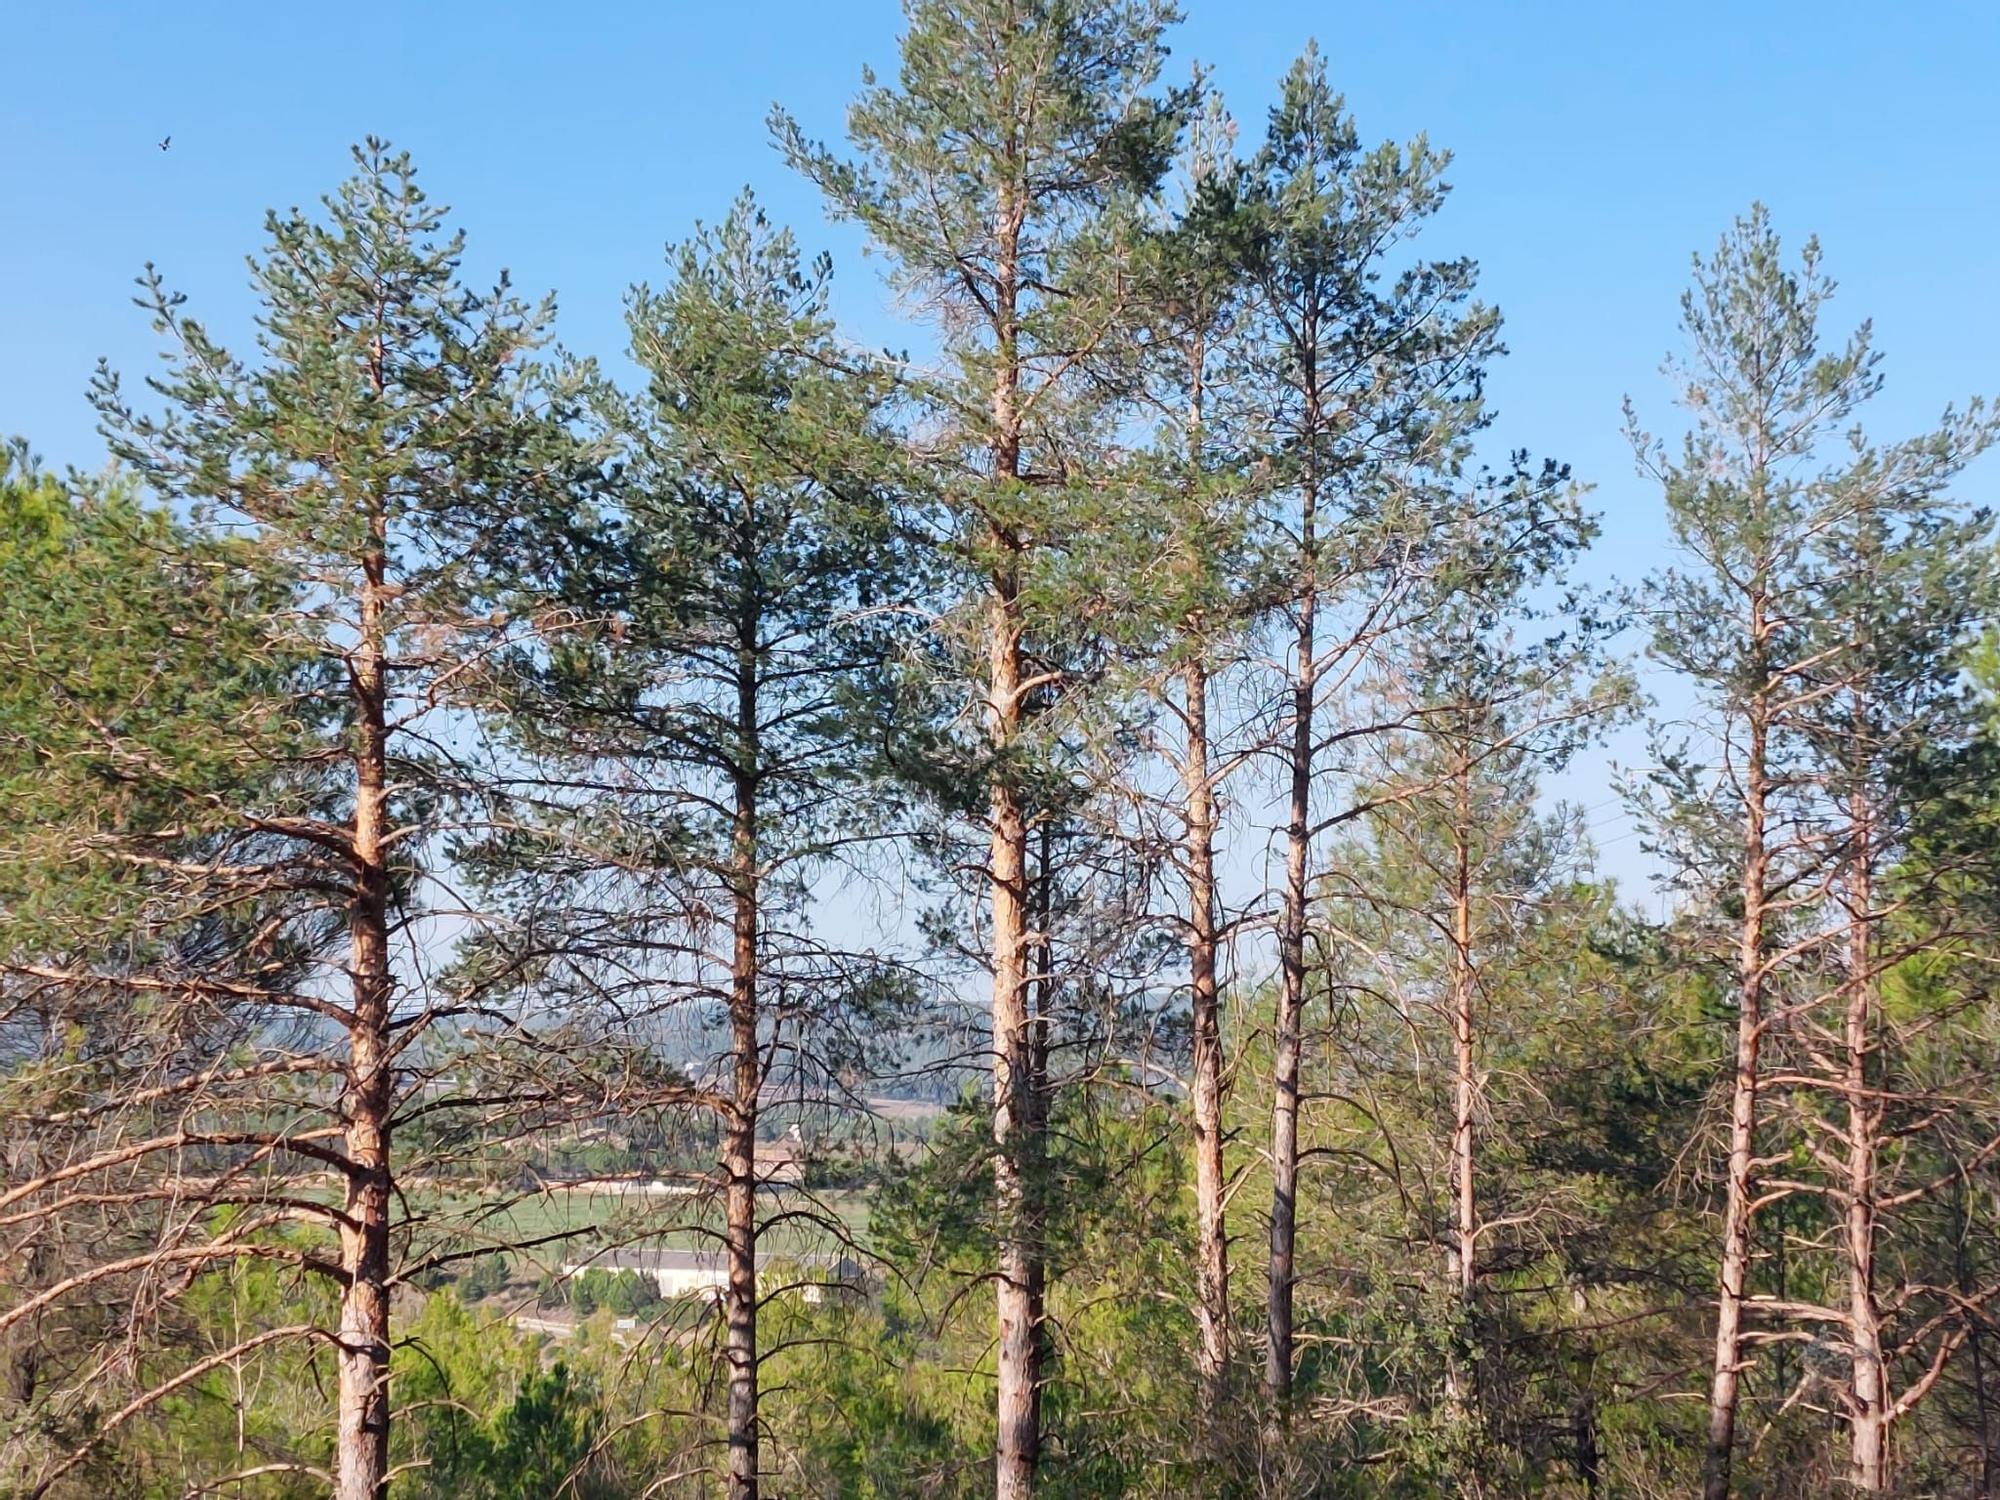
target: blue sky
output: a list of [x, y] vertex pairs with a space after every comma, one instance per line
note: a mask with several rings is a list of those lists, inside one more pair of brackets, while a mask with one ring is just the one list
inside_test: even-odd
[[[763, 118], [781, 100], [816, 134], [835, 135], [864, 63], [890, 70], [901, 19], [894, 0], [718, 5], [685, 3], [228, 5], [182, 0], [175, 4], [15, 4], [0, 20], [0, 433], [24, 433], [52, 463], [96, 466], [103, 454], [82, 392], [100, 355], [136, 378], [154, 351], [129, 283], [149, 258], [227, 338], [241, 335], [249, 309], [242, 264], [268, 207], [310, 201], [345, 174], [347, 144], [372, 131], [414, 151], [432, 195], [455, 206], [480, 275], [506, 264], [524, 291], [557, 290], [562, 341], [586, 354], [617, 355], [623, 287], [659, 272], [661, 248], [747, 185], [843, 267], [840, 310], [869, 343], [907, 343], [850, 233], [832, 228], [770, 149]], [[2000, 6], [1967, 3], [1387, 4], [1188, 0], [1172, 70], [1203, 60], [1252, 134], [1286, 65], [1316, 35], [1368, 138], [1427, 133], [1456, 154], [1454, 198], [1429, 236], [1435, 250], [1480, 259], [1485, 293], [1506, 312], [1512, 352], [1491, 385], [1502, 415], [1493, 442], [1565, 458], [1594, 483], [1607, 530], [1592, 571], [1634, 579], [1663, 557], [1658, 498], [1635, 474], [1620, 433], [1619, 399], [1630, 392], [1656, 430], [1676, 431], [1656, 369], [1669, 344], [1690, 255], [1760, 196], [1790, 238], [1817, 231], [1841, 287], [1840, 318], [1873, 317], [1891, 384], [1871, 424], [1894, 437], [1971, 392], [2000, 389]], [[1605, 798], [1595, 766], [1580, 770], [1579, 800]], [[1972, 481], [1990, 491], [2000, 466], [1989, 459]]]

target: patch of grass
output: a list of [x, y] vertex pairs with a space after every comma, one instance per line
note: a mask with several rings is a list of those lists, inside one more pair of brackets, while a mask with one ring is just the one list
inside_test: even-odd
[[[536, 1192], [513, 1190], [480, 1194], [441, 1193], [411, 1196], [410, 1210], [437, 1233], [465, 1245], [528, 1246], [524, 1258], [538, 1263], [564, 1258], [574, 1247], [639, 1246], [694, 1249], [719, 1247], [723, 1207], [716, 1196], [640, 1196], [558, 1187]], [[760, 1196], [761, 1245], [768, 1251], [833, 1252], [864, 1243], [868, 1219], [867, 1193], [841, 1191], [818, 1193], [788, 1192]]]

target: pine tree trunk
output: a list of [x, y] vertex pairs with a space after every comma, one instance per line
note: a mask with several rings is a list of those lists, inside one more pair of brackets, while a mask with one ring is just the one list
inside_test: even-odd
[[343, 1141], [348, 1164], [340, 1247], [344, 1279], [339, 1322], [334, 1500], [386, 1500], [388, 1474], [390, 1313], [390, 1138], [393, 1097], [390, 1022], [392, 979], [389, 952], [390, 879], [385, 849], [387, 830], [387, 696], [382, 617], [386, 563], [378, 544], [364, 559], [359, 640], [350, 662], [357, 723], [355, 752], [356, 794], [352, 836], [353, 884], [349, 920], [352, 1008]]
[[[1029, 1241], [1034, 1250], [1028, 1265], [1028, 1315], [1033, 1333], [1031, 1366], [1028, 1379], [1030, 1394], [1029, 1467], [1038, 1471], [1041, 1454], [1043, 1401], [1055, 1354], [1047, 1316], [1048, 1266], [1044, 1247], [1046, 1203], [1031, 1191]], [[1038, 1010], [1030, 1024], [1031, 1107], [1029, 1140], [1038, 1143], [1046, 1141], [1049, 1105], [1049, 1027], [1046, 1013]]]
[[[1318, 470], [1309, 470], [1304, 487], [1300, 539], [1301, 571], [1289, 754], [1285, 876], [1278, 931], [1280, 984], [1274, 1028], [1272, 1160], [1272, 1194], [1267, 1281], [1267, 1338], [1265, 1386], [1273, 1420], [1281, 1428], [1288, 1422], [1293, 1386], [1294, 1306], [1294, 1261], [1298, 1176], [1298, 1128], [1302, 1022], [1305, 985], [1305, 940], [1310, 804], [1317, 682], [1316, 635], [1317, 588], [1314, 533]], [[1317, 434], [1317, 409], [1309, 403], [1308, 432]], [[1316, 377], [1309, 362], [1305, 373], [1309, 392]]]
[[1599, 1496], [1602, 1476], [1596, 1412], [1593, 1398], [1587, 1393], [1576, 1402], [1572, 1412], [1572, 1460], [1576, 1473], [1583, 1483], [1585, 1500], [1595, 1500]]
[[727, 1287], [725, 1293], [726, 1352], [729, 1380], [728, 1404], [729, 1500], [757, 1500], [759, 1477], [755, 1142], [757, 1135], [762, 1074], [758, 1027], [758, 959], [759, 895], [756, 768], [759, 762], [755, 626], [746, 628], [738, 653], [738, 756], [733, 815], [731, 877], [734, 904], [730, 1003], [732, 1086], [725, 1137]]
[[1477, 1092], [1469, 828], [1469, 771], [1462, 766], [1458, 777], [1454, 845], [1452, 992], [1453, 996], [1455, 1075], [1453, 1147], [1452, 1153], [1456, 1227], [1455, 1271], [1460, 1298], [1470, 1307], [1477, 1281], [1477, 1230], [1474, 1119]]
[[[1050, 1107], [1050, 1029], [1055, 999], [1053, 935], [1055, 917], [1054, 826], [1045, 819], [1040, 826], [1034, 889], [1032, 941], [1036, 955], [1031, 997], [1027, 1131], [1034, 1142], [1046, 1141]], [[1035, 1331], [1031, 1377], [1032, 1406], [1033, 1464], [1039, 1466], [1043, 1398], [1054, 1357], [1046, 1314], [1047, 1266], [1045, 1254], [1036, 1254], [1029, 1266], [1029, 1315]], [[1047, 1203], [1038, 1195], [1030, 1195], [1031, 1241], [1038, 1247], [1045, 1244]]]
[[[756, 1098], [760, 1068], [754, 999], [743, 998], [748, 987], [740, 973], [732, 987], [731, 1016], [734, 1088], [725, 1131], [726, 1222], [727, 1282], [725, 1294], [726, 1353], [729, 1381], [728, 1404], [729, 1500], [754, 1500], [758, 1492], [758, 1387], [755, 1183]], [[745, 914], [740, 897], [735, 936], [737, 964], [743, 963], [746, 947], [754, 944], [755, 914]]]
[[1847, 1331], [1851, 1348], [1850, 1483], [1858, 1493], [1884, 1493], [1889, 1490], [1888, 1445], [1890, 1405], [1879, 1308], [1875, 1293], [1876, 1171], [1879, 1148], [1880, 1106], [1870, 1094], [1869, 1065], [1874, 1048], [1875, 985], [1872, 970], [1872, 827], [1865, 800], [1856, 797], [1851, 815], [1853, 847], [1847, 891], [1849, 953], [1844, 1029], [1847, 1171], [1844, 1245], [1848, 1296]]
[[[759, 941], [762, 910], [762, 871], [758, 866], [758, 795], [764, 759], [758, 697], [762, 669], [760, 611], [752, 601], [736, 619], [736, 730], [730, 791], [730, 1094], [722, 1139], [724, 1214], [722, 1240], [728, 1261], [728, 1281], [722, 1293], [723, 1346], [731, 1382], [728, 1400], [729, 1500], [756, 1500], [758, 1489], [758, 1378], [756, 1258], [756, 1135], [764, 1085], [764, 1055], [758, 1044]], [[746, 578], [756, 578], [756, 508], [745, 495], [737, 552]]]
[[[997, 524], [989, 538], [1001, 554], [992, 577], [987, 643], [987, 732], [996, 760], [989, 792], [989, 882], [992, 935], [995, 1182], [999, 1229], [996, 1287], [996, 1492], [999, 1500], [1024, 1500], [1032, 1494], [1039, 1452], [1036, 1303], [1045, 1289], [1029, 1199], [1040, 1154], [1028, 996], [1027, 820], [1009, 758], [1020, 734], [1024, 678], [1018, 538]], [[1019, 184], [1007, 184], [1000, 196], [994, 323], [996, 340], [991, 452], [995, 479], [1005, 485], [1019, 481], [1023, 423], [1017, 406], [1021, 371], [1016, 315], [1019, 293], [1018, 253], [1027, 204]]]
[[1229, 1353], [1227, 1242], [1224, 1201], [1222, 1049], [1217, 978], [1216, 892], [1214, 870], [1215, 802], [1208, 764], [1207, 673], [1200, 660], [1191, 660], [1183, 670], [1187, 743], [1183, 772], [1186, 798], [1189, 911], [1188, 935], [1193, 1035], [1191, 1102], [1194, 1131], [1197, 1227], [1197, 1293], [1199, 1394], [1204, 1421], [1213, 1421], [1225, 1396]]
[[[1975, 1500], [1992, 1500], [2000, 1490], [2000, 1444], [1988, 1374], [1988, 1358], [1981, 1319], [1971, 1323], [1966, 1342], [1980, 1459], [1979, 1475], [1973, 1493]], [[1954, 1183], [1951, 1190], [1955, 1284], [1961, 1297], [1970, 1298], [1977, 1285], [1970, 1255], [1971, 1222], [1965, 1200], [1966, 1190], [1962, 1179]]]
[[[1478, 1276], [1478, 1223], [1476, 1193], [1474, 1119], [1477, 1095], [1470, 841], [1470, 769], [1462, 758], [1456, 773], [1452, 839], [1454, 848], [1451, 986], [1454, 1040], [1454, 1104], [1451, 1158], [1455, 1224], [1451, 1268], [1468, 1331], [1474, 1307]], [[1448, 1395], [1461, 1409], [1470, 1403], [1464, 1384], [1471, 1372], [1458, 1370], [1455, 1357]]]
[[[1741, 918], [1737, 961], [1739, 1010], [1732, 1084], [1724, 1227], [1703, 1493], [1704, 1500], [1726, 1500], [1731, 1492], [1731, 1470], [1740, 1386], [1743, 1312], [1751, 1253], [1750, 1225], [1762, 1023], [1768, 853], [1765, 828], [1768, 781], [1766, 767], [1768, 729], [1761, 700], [1752, 705], [1749, 749], [1744, 776], [1745, 815]], [[1755, 607], [1753, 630], [1762, 641], [1761, 599]]]
[[[996, 776], [990, 798], [991, 834], [989, 873], [993, 930], [993, 1003], [995, 1180], [999, 1225], [997, 1300], [996, 1492], [1000, 1500], [1023, 1500], [1033, 1492], [1037, 1443], [1035, 1404], [1036, 1329], [1033, 1304], [1039, 1266], [1029, 1224], [1028, 1179], [1033, 1149], [1033, 1070], [1031, 1026], [1026, 1001], [1025, 820], [1018, 797], [1004, 774]], [[995, 609], [992, 647], [993, 687], [996, 704], [1012, 706], [1020, 678], [1010, 610]]]
[[[2000, 1443], [1996, 1443], [1996, 1426], [1987, 1370], [1988, 1361], [1981, 1329], [1976, 1322], [1967, 1342], [1974, 1396], [1980, 1463], [1977, 1485], [1973, 1493], [1976, 1500], [1993, 1500], [2000, 1491]], [[1961, 1278], [1961, 1293], [1969, 1289]]]

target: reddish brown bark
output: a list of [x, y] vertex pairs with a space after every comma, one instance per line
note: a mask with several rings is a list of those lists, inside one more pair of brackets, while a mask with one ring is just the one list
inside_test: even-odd
[[389, 953], [390, 878], [385, 849], [387, 834], [387, 705], [383, 613], [386, 565], [378, 514], [375, 545], [364, 559], [358, 642], [351, 658], [351, 681], [357, 712], [355, 751], [356, 793], [351, 842], [353, 883], [349, 914], [352, 1016], [342, 1125], [347, 1166], [340, 1258], [343, 1280], [337, 1349], [336, 1500], [385, 1500], [388, 1484], [390, 1309], [390, 1126], [393, 1098], [390, 1025], [392, 981]]
[[757, 822], [759, 743], [756, 628], [754, 620], [745, 622], [737, 654], [738, 717], [730, 877], [733, 899], [730, 1016], [732, 1088], [726, 1116], [723, 1161], [726, 1182], [725, 1241], [728, 1264], [724, 1304], [728, 1381], [728, 1500], [756, 1500], [759, 1487], [758, 1381], [755, 1180], [755, 1153], [763, 1062], [759, 1045], [759, 881]]

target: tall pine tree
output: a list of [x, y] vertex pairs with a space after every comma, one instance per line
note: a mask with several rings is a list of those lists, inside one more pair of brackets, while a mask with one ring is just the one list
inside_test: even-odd
[[[259, 307], [255, 354], [234, 356], [150, 273], [141, 297], [167, 344], [166, 367], [142, 407], [106, 372], [95, 395], [114, 452], [191, 519], [189, 607], [166, 608], [132, 651], [199, 685], [201, 631], [215, 631], [214, 684], [244, 690], [227, 714], [159, 693], [150, 674], [107, 671], [124, 653], [47, 663], [56, 685], [26, 781], [46, 814], [17, 879], [48, 872], [32, 903], [6, 902], [12, 923], [31, 910], [69, 911], [74, 941], [48, 950], [45, 933], [17, 926], [10, 939], [54, 952], [33, 972], [56, 988], [124, 996], [159, 1017], [148, 1058], [111, 1072], [47, 1123], [79, 1135], [63, 1168], [14, 1185], [10, 1201], [62, 1206], [113, 1188], [160, 1206], [187, 1192], [246, 1212], [190, 1216], [162, 1207], [148, 1248], [105, 1258], [39, 1299], [105, 1294], [124, 1277], [166, 1272], [168, 1290], [231, 1260], [271, 1258], [325, 1277], [339, 1290], [336, 1320], [260, 1332], [252, 1343], [300, 1339], [332, 1353], [336, 1407], [330, 1483], [337, 1500], [381, 1500], [388, 1491], [392, 1296], [414, 1263], [398, 1186], [398, 1128], [429, 1114], [474, 995], [428, 979], [434, 913], [457, 904], [433, 876], [453, 827], [491, 816], [490, 788], [455, 695], [471, 668], [520, 627], [494, 604], [491, 565], [567, 495], [578, 471], [565, 420], [531, 360], [550, 310], [463, 286], [460, 242], [417, 185], [408, 159], [373, 141], [355, 151], [358, 172], [314, 214], [275, 213], [252, 271]], [[193, 1378], [197, 1366], [164, 1376], [99, 1426], [110, 1428]], [[130, 934], [79, 903], [112, 883], [123, 888]], [[312, 1172], [332, 1176], [330, 1202], [305, 1187]], [[116, 611], [127, 601], [106, 594], [74, 607]]]
[[790, 159], [819, 184], [835, 213], [859, 222], [890, 260], [898, 287], [933, 310], [946, 364], [924, 387], [929, 406], [917, 434], [943, 547], [962, 580], [966, 708], [982, 723], [992, 1015], [994, 1178], [1001, 1223], [996, 1272], [996, 1485], [1002, 1500], [1030, 1495], [1039, 1453], [1036, 1287], [1043, 1274], [1029, 1198], [1043, 1148], [1034, 1093], [1033, 934], [1029, 910], [1031, 721], [1060, 722], [1033, 711], [1032, 695], [1062, 694], [1063, 667], [1037, 655], [1053, 620], [1076, 608], [1058, 576], [1064, 551], [1087, 539], [1104, 497], [1093, 469], [1096, 393], [1086, 376], [1125, 328], [1125, 293], [1104, 237], [1120, 203], [1151, 190], [1169, 165], [1179, 106], [1150, 92], [1163, 58], [1162, 30], [1174, 15], [1165, 0], [910, 0], [897, 81], [867, 86], [848, 114], [851, 159], [812, 143], [784, 116], [776, 124]]
[[1321, 793], [1331, 744], [1357, 745], [1367, 732], [1351, 721], [1329, 727], [1333, 698], [1361, 681], [1413, 604], [1433, 487], [1462, 461], [1468, 436], [1482, 424], [1482, 365], [1497, 349], [1497, 316], [1472, 301], [1474, 267], [1468, 260], [1405, 261], [1405, 245], [1444, 202], [1447, 159], [1422, 140], [1365, 149], [1314, 48], [1294, 64], [1248, 172], [1249, 261], [1263, 321], [1254, 366], [1266, 398], [1271, 541], [1287, 557], [1285, 587], [1271, 627], [1282, 685], [1272, 753], [1284, 785], [1283, 868], [1277, 923], [1279, 986], [1275, 1021], [1265, 1388], [1280, 1426], [1290, 1405], [1295, 1370], [1293, 1300], [1300, 1074], [1307, 967], [1307, 917], [1318, 839], [1353, 811], [1327, 813]]
[[814, 881], [830, 867], [865, 865], [868, 847], [897, 833], [873, 771], [876, 689], [905, 623], [903, 549], [888, 506], [895, 453], [880, 420], [894, 382], [836, 341], [827, 316], [830, 263], [806, 260], [746, 194], [721, 222], [670, 251], [667, 284], [635, 287], [627, 304], [632, 353], [647, 384], [630, 397], [601, 387], [597, 403], [618, 457], [604, 515], [583, 510], [550, 578], [549, 604], [568, 623], [539, 650], [522, 652], [495, 684], [520, 755], [520, 821], [480, 849], [481, 868], [516, 916], [494, 951], [519, 950], [542, 997], [585, 1008], [609, 996], [619, 1017], [605, 1039], [640, 1062], [674, 1012], [694, 1031], [713, 1013], [726, 1040], [715, 1063], [632, 1102], [708, 1111], [721, 1126], [728, 1494], [752, 1500], [760, 1486], [759, 1291], [757, 1139], [765, 1096], [823, 1100], [861, 1060], [856, 1012], [895, 1001], [901, 986], [879, 961], [824, 937]]

